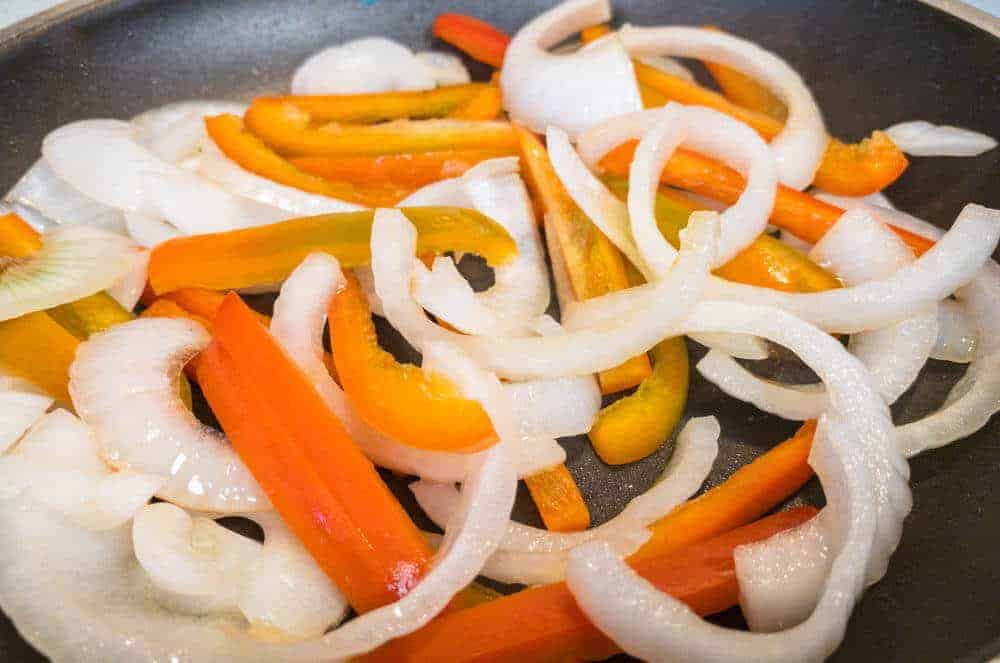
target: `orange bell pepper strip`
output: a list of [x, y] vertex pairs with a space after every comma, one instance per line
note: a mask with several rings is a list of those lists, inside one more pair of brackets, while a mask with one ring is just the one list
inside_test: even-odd
[[373, 185], [363, 185], [347, 182], [333, 182], [302, 170], [272, 150], [258, 138], [246, 130], [241, 119], [233, 115], [225, 114], [204, 119], [207, 132], [223, 153], [242, 168], [255, 174], [281, 184], [311, 193], [332, 197], [372, 207], [393, 205], [401, 199], [400, 191], [396, 188]]
[[[518, 127], [516, 131], [521, 145], [523, 171], [529, 188], [536, 199], [540, 201], [546, 218], [554, 226], [576, 299], [583, 300], [630, 287], [624, 257], [573, 201], [554, 172], [546, 150], [538, 138], [528, 130]], [[628, 360], [619, 366], [600, 372], [598, 376], [602, 394], [614, 393], [637, 385], [652, 373], [649, 359], [643, 354]]]
[[464, 149], [514, 149], [517, 141], [508, 122], [443, 119], [419, 120], [398, 120], [372, 125], [357, 125], [337, 123], [314, 126], [311, 115], [296, 105], [276, 99], [266, 99], [255, 102], [243, 117], [247, 128], [280, 154], [288, 156], [371, 156], [396, 153]]
[[722, 484], [676, 508], [651, 526], [652, 536], [634, 555], [634, 559], [645, 559], [669, 553], [701, 540], [726, 532], [750, 522], [766, 513], [799, 490], [813, 475], [808, 459], [816, 427], [816, 421], [806, 421], [793, 436], [739, 469]]
[[[527, 589], [477, 607], [441, 616], [416, 632], [391, 642], [358, 660], [364, 663], [412, 663], [427, 661], [438, 663], [522, 663], [526, 661], [578, 661], [601, 660], [620, 653], [620, 649], [594, 626], [577, 605], [565, 582]], [[640, 561], [627, 560], [635, 571], [662, 591], [685, 603], [700, 616], [716, 613], [737, 604], [739, 592], [733, 555], [737, 546], [764, 540], [780, 532], [802, 524], [817, 513], [813, 507], [799, 507], [770, 516], [754, 523], [676, 551]]]
[[564, 463], [555, 467], [524, 478], [525, 482], [547, 529], [560, 532], [582, 531], [590, 526], [590, 512], [574, 479]]
[[44, 312], [36, 312], [0, 322], [0, 367], [14, 375], [28, 380], [54, 398], [67, 405], [73, 403], [68, 391], [69, 371], [80, 341]]
[[[678, 149], [667, 163], [661, 175], [661, 182], [730, 204], [735, 203], [745, 186], [745, 180], [738, 172], [712, 159], [685, 149]], [[805, 193], [780, 185], [770, 219], [773, 224], [811, 243], [816, 243], [837, 221], [845, 210], [823, 202]], [[608, 153], [600, 162], [599, 167], [609, 174], [627, 178], [636, 144], [635, 140], [622, 145]], [[921, 255], [933, 245], [933, 241], [901, 228], [889, 225], [891, 229], [909, 246], [917, 256]]]
[[512, 155], [508, 150], [453, 150], [435, 152], [394, 154], [371, 157], [299, 157], [290, 159], [291, 163], [301, 170], [334, 182], [350, 182], [355, 184], [372, 183], [395, 187], [406, 195], [422, 187], [442, 179], [460, 176], [471, 167], [484, 160]]
[[306, 377], [296, 367], [249, 308], [234, 294], [228, 295], [215, 319], [213, 340], [198, 364], [199, 382], [213, 410], [236, 449], [286, 523], [359, 613], [389, 604], [407, 593], [426, 571], [433, 553], [427, 542], [379, 476], [374, 467], [353, 442]]
[[[149, 266], [149, 284], [156, 295], [183, 288], [206, 288], [212, 290], [226, 290], [282, 282], [310, 252], [323, 251], [335, 256], [345, 269], [370, 264], [370, 238], [374, 212], [370, 210], [299, 218], [269, 225], [218, 233], [176, 238], [163, 243], [152, 249]], [[445, 207], [402, 208], [403, 213], [416, 226], [418, 255], [454, 251], [480, 254], [491, 265], [501, 264], [517, 253], [516, 244], [504, 228], [491, 219], [473, 210]]]
[[140, 314], [139, 318], [161, 318], [184, 319], [192, 320], [199, 323], [208, 330], [212, 329], [211, 320], [191, 312], [168, 298], [163, 297], [155, 300], [144, 310]]
[[[156, 301], [168, 301], [172, 302], [195, 318], [203, 321], [207, 329], [211, 330], [212, 323], [226, 297], [226, 293], [212, 290], [197, 288], [186, 288], [167, 293]], [[261, 313], [253, 312], [265, 327], [270, 325], [270, 317]]]
[[398, 363], [392, 355], [380, 347], [367, 302], [355, 278], [348, 273], [346, 286], [331, 302], [328, 318], [332, 355], [343, 388], [360, 415], [373, 427], [405, 444], [424, 449], [448, 451], [474, 451], [492, 443], [496, 438], [489, 418], [477, 402], [463, 398], [451, 382], [440, 376], [426, 374], [419, 366]]
[[[722, 91], [726, 98], [735, 104], [756, 112], [764, 114], [782, 123], [787, 119], [787, 106], [779, 99], [765, 86], [739, 71], [719, 63], [703, 60], [703, 64]], [[712, 25], [708, 29], [722, 31]]]
[[474, 59], [500, 69], [504, 54], [511, 37], [488, 23], [470, 16], [454, 13], [443, 13], [436, 18], [432, 26], [432, 32], [434, 36], [450, 44]]
[[470, 120], [496, 120], [502, 111], [502, 96], [499, 86], [490, 84], [486, 86], [474, 97], [464, 104], [449, 113], [446, 117], [453, 119]]

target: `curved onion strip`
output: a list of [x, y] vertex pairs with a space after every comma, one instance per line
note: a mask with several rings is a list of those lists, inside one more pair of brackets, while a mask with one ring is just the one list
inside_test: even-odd
[[435, 82], [439, 86], [457, 85], [471, 82], [471, 76], [460, 58], [452, 54], [439, 51], [422, 51], [415, 54], [416, 59], [424, 64], [430, 70]]
[[506, 49], [500, 81], [505, 107], [513, 120], [543, 134], [549, 126], [560, 127], [572, 136], [603, 120], [643, 108], [639, 90], [628, 55], [615, 34], [600, 39], [572, 53], [557, 55], [546, 51], [587, 26], [609, 21], [611, 13], [608, 0], [569, 0], [536, 17], [518, 31]]
[[953, 300], [945, 299], [938, 304], [938, 337], [930, 355], [934, 359], [958, 363], [968, 363], [974, 359], [978, 344], [976, 326], [961, 304]]
[[232, 447], [221, 433], [200, 423], [178, 398], [176, 386], [182, 366], [209, 343], [210, 337], [200, 325], [188, 320], [147, 318], [124, 323], [94, 336], [80, 346], [70, 370], [69, 390], [78, 413], [94, 430], [101, 445], [103, 456], [113, 467], [170, 476], [168, 483], [156, 493], [158, 497], [192, 509], [222, 513], [233, 513], [270, 509], [265, 496]]
[[811, 183], [825, 151], [828, 139], [821, 113], [809, 90], [799, 75], [781, 58], [753, 43], [719, 31], [676, 26], [648, 28], [625, 26], [618, 33], [627, 51], [633, 56], [656, 55], [669, 55], [695, 58], [719, 63], [736, 69], [767, 86], [788, 107], [788, 115], [783, 130], [770, 142], [770, 150], [774, 155], [781, 182], [800, 191]]
[[175, 237], [179, 237], [183, 234], [173, 226], [159, 218], [138, 213], [126, 212], [124, 216], [125, 224], [129, 236], [138, 244], [146, 248], [152, 248], [159, 244]]
[[212, 141], [208, 140], [204, 145], [197, 169], [200, 174], [213, 181], [231, 193], [248, 198], [262, 204], [279, 209], [296, 216], [306, 216], [362, 210], [363, 206], [322, 195], [310, 193], [272, 181], [245, 170], [226, 156]]
[[[559, 533], [510, 522], [503, 540], [484, 571], [484, 575], [501, 581], [534, 584], [561, 581], [564, 577], [568, 550], [594, 539], [610, 542], [623, 554], [629, 554], [643, 544], [650, 534], [646, 527], [697, 492], [710, 471], [718, 450], [717, 442], [720, 428], [713, 416], [690, 420], [678, 436], [674, 453], [666, 470], [650, 490], [632, 500], [618, 516], [598, 527], [578, 533]], [[452, 485], [425, 481], [419, 481], [409, 485], [421, 507], [436, 524], [443, 526], [449, 522], [460, 506], [460, 496]]]
[[911, 506], [907, 467], [897, 453], [887, 406], [876, 393], [864, 368], [828, 335], [782, 311], [741, 304], [700, 303], [684, 323], [687, 328], [751, 333], [789, 347], [826, 382], [831, 407], [822, 418], [809, 461], [821, 478], [828, 501], [827, 511], [837, 554], [816, 609], [807, 621], [779, 635], [743, 634], [707, 624], [684, 605], [658, 591], [635, 574], [608, 545], [596, 541], [572, 551], [566, 579], [579, 605], [597, 626], [631, 654], [651, 660], [683, 659], [696, 661], [727, 660], [735, 653], [756, 660], [821, 660], [833, 651], [841, 639], [849, 613], [865, 582], [880, 577], [900, 537], [902, 521]]
[[85, 225], [119, 233], [124, 230], [124, 221], [120, 211], [90, 198], [68, 184], [56, 175], [44, 158], [40, 158], [21, 178], [5, 196], [4, 200], [21, 210], [27, 209], [41, 215], [47, 221], [62, 225]]
[[566, 437], [585, 434], [590, 430], [601, 407], [601, 393], [596, 381], [590, 376], [552, 378], [504, 384], [504, 388], [511, 400], [515, 416], [521, 426], [521, 434], [526, 437]]
[[710, 350], [696, 366], [700, 374], [730, 396], [751, 403], [762, 410], [786, 419], [799, 421], [816, 418], [822, 414], [829, 405], [825, 390], [819, 385], [796, 385], [782, 384], [755, 376], [729, 356], [716, 350]]
[[877, 192], [861, 197], [856, 197], [844, 196], [833, 194], [817, 189], [812, 189], [810, 193], [815, 198], [847, 210], [853, 209], [859, 206], [869, 205], [891, 209], [895, 209], [894, 204], [887, 198], [883, 192]]
[[31, 426], [41, 418], [54, 402], [52, 398], [45, 395], [11, 390], [12, 391], [0, 391], [0, 437], [0, 455], [20, 439]]
[[[264, 518], [266, 542], [261, 544], [225, 528], [205, 516], [192, 519], [184, 510], [169, 503], [158, 503], [147, 506], [136, 515], [132, 531], [136, 558], [167, 601], [186, 612], [201, 614], [243, 612], [252, 628], [278, 630], [284, 638], [299, 639], [320, 637], [331, 624], [338, 624], [348, 612], [345, 599], [294, 538], [277, 517]], [[266, 591], [267, 601], [262, 600]]]
[[26, 259], [11, 261], [0, 269], [0, 320], [6, 320], [61, 305], [96, 293], [108, 288], [135, 266], [138, 256], [136, 248], [125, 237], [84, 226], [61, 226], [42, 236], [42, 248]]
[[112, 286], [107, 289], [108, 294], [112, 297], [125, 309], [131, 311], [135, 308], [143, 293], [147, 282], [150, 255], [149, 251], [137, 252], [133, 268], [115, 282]]
[[297, 68], [292, 76], [291, 87], [292, 94], [303, 95], [368, 93], [402, 90], [424, 90], [434, 88], [436, 83], [434, 70], [407, 47], [395, 41], [381, 37], [366, 37], [324, 49], [312, 55]]
[[188, 100], [175, 102], [148, 110], [132, 118], [131, 123], [136, 129], [138, 139], [145, 143], [169, 131], [171, 127], [180, 121], [185, 121], [190, 115], [209, 116], [223, 114], [232, 114], [241, 116], [247, 111], [247, 106], [241, 103], [222, 100]]
[[91, 530], [108, 530], [117, 528], [129, 521], [165, 481], [164, 477], [128, 471], [112, 472], [100, 458], [98, 445], [89, 428], [73, 415], [61, 409], [44, 416], [10, 453], [0, 458], [0, 473], [4, 478], [3, 485], [8, 498], [23, 490], [29, 492], [34, 500], [64, 515], [82, 527]]
[[459, 177], [436, 182], [415, 192], [402, 201], [399, 206], [448, 205], [475, 209], [498, 221], [514, 239], [518, 249], [517, 255], [510, 263], [494, 268], [495, 284], [485, 292], [476, 294], [448, 257], [437, 257], [430, 272], [421, 265], [417, 269], [414, 281], [416, 298], [424, 308], [466, 333], [494, 336], [513, 334], [524, 335], [529, 322], [544, 312], [549, 302], [548, 275], [530, 200], [518, 173], [517, 158], [499, 158], [481, 162]]
[[708, 348], [718, 351], [735, 358], [750, 360], [763, 360], [771, 356], [766, 342], [761, 339], [751, 336], [738, 334], [716, 333], [694, 333], [689, 335], [691, 339]]
[[[352, 438], [373, 462], [383, 467], [433, 480], [452, 483], [461, 481], [483, 462], [484, 453], [468, 454], [420, 450], [401, 443], [373, 429], [358, 415], [342, 390], [331, 378], [322, 358], [322, 334], [329, 303], [343, 284], [343, 277], [336, 259], [324, 253], [314, 253], [307, 257], [287, 279], [275, 304], [270, 330], [279, 343], [308, 377]], [[539, 441], [526, 447], [518, 461], [518, 476], [526, 476], [564, 461], [565, 453], [559, 444]]]
[[372, 232], [372, 266], [377, 291], [389, 321], [415, 348], [420, 349], [435, 338], [451, 339], [492, 369], [510, 379], [531, 379], [536, 377], [586, 375], [615, 366], [627, 358], [646, 351], [667, 335], [667, 330], [690, 309], [699, 296], [715, 246], [718, 229], [718, 216], [713, 212], [695, 213], [681, 237], [682, 247], [680, 257], [666, 279], [653, 285], [632, 315], [599, 329], [590, 329], [545, 337], [517, 338], [486, 338], [453, 334], [431, 323], [409, 295], [409, 283], [415, 251], [415, 230], [405, 217], [396, 210], [377, 210]]
[[997, 141], [988, 135], [962, 128], [946, 125], [937, 125], [924, 121], [908, 121], [891, 126], [885, 130], [893, 142], [905, 153], [912, 156], [931, 157], [935, 156], [958, 157], [975, 157], [997, 147]]
[[648, 65], [673, 76], [686, 80], [690, 82], [695, 82], [695, 77], [691, 70], [678, 60], [674, 58], [663, 56], [641, 56], [636, 59], [644, 64]]
[[152, 153], [165, 162], [185, 166], [188, 160], [198, 156], [200, 150], [209, 140], [204, 123], [204, 115], [198, 112], [191, 112], [180, 117], [158, 134], [149, 135], [144, 142]]

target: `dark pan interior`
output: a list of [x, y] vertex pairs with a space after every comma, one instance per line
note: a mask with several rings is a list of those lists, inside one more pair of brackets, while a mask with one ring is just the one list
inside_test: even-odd
[[[187, 98], [221, 97], [247, 99], [258, 93], [284, 90], [295, 64], [321, 46], [372, 34], [388, 35], [415, 47], [436, 46], [428, 33], [431, 19], [442, 10], [473, 13], [512, 31], [550, 3], [538, 1], [347, 0], [180, 0], [101, 2], [81, 13], [51, 21], [0, 45], [0, 131], [6, 155], [0, 166], [0, 189], [7, 189], [37, 156], [42, 136], [60, 124], [90, 116], [125, 118], [153, 106]], [[911, 118], [954, 124], [998, 135], [998, 39], [951, 16], [915, 2], [792, 0], [725, 2], [719, 0], [623, 1], [615, 2], [616, 18], [639, 24], [665, 23], [713, 24], [755, 40], [786, 58], [806, 78], [823, 110], [832, 134], [854, 140], [874, 129]], [[1000, 582], [1000, 493], [993, 488], [1000, 462], [1000, 418], [995, 418], [972, 438], [912, 462], [915, 506], [886, 578], [863, 596], [835, 661], [981, 661], [1000, 651], [1000, 604], [995, 595]], [[967, 200], [999, 208], [998, 149], [976, 159], [914, 159], [908, 173], [887, 193], [902, 208], [946, 228]], [[723, 426], [722, 452], [708, 484], [714, 485], [739, 465], [791, 434], [795, 426], [728, 398], [712, 386], [694, 378], [687, 415], [716, 414]], [[667, 460], [668, 449], [629, 467], [609, 468], [598, 461], [583, 439], [566, 440], [570, 466], [590, 502], [597, 523], [606, 520], [653, 481]], [[951, 365], [931, 361], [917, 385], [893, 408], [900, 424], [937, 406], [961, 370]], [[0, 624], [0, 661], [24, 663], [41, 659], [4, 619]], [[522, 521], [537, 522], [532, 504], [522, 494], [515, 513]], [[815, 502], [821, 493], [814, 484], [799, 498]]]

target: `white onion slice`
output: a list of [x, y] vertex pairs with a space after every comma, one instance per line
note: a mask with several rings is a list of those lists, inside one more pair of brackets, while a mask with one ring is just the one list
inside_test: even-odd
[[690, 82], [695, 82], [695, 76], [687, 67], [678, 60], [674, 58], [663, 56], [641, 56], [636, 59], [642, 63], [657, 69], [663, 72]]
[[[342, 390], [331, 378], [322, 358], [322, 334], [329, 304], [343, 284], [342, 274], [335, 258], [323, 253], [315, 253], [307, 257], [286, 281], [275, 303], [270, 332], [306, 375], [353, 439], [375, 464], [401, 472], [443, 482], [460, 482], [483, 461], [484, 453], [468, 454], [421, 450], [401, 443], [373, 429], [358, 415]], [[522, 453], [518, 461], [518, 476], [524, 476], [563, 462], [566, 454], [558, 444], [540, 440]]]
[[423, 63], [430, 71], [436, 84], [440, 86], [456, 85], [469, 83], [471, 79], [470, 74], [458, 56], [448, 53], [437, 51], [423, 51], [415, 54], [416, 59]]
[[54, 401], [51, 397], [39, 394], [5, 390], [0, 392], [0, 438], [0, 455], [23, 436], [27, 429], [38, 421], [52, 405]]
[[938, 337], [930, 356], [935, 359], [959, 363], [968, 363], [974, 359], [978, 343], [976, 326], [961, 304], [953, 300], [945, 299], [938, 304]]
[[149, 251], [142, 251], [136, 253], [135, 263], [132, 269], [120, 278], [106, 291], [125, 309], [131, 311], [135, 308], [144, 291], [147, 281], [150, 255]]
[[105, 290], [134, 267], [139, 253], [129, 240], [119, 235], [85, 226], [61, 226], [42, 236], [42, 247], [30, 257], [19, 260], [14, 259], [0, 268], [0, 320], [8, 320], [25, 314], [58, 306]]
[[929, 157], [939, 156], [950, 157], [971, 157], [980, 155], [996, 147], [998, 142], [988, 135], [966, 129], [948, 125], [937, 125], [924, 121], [909, 121], [894, 125], [885, 130], [894, 143], [905, 153], [912, 156]]
[[156, 495], [191, 509], [223, 513], [233, 513], [270, 509], [262, 490], [222, 434], [200, 423], [177, 396], [177, 382], [183, 365], [208, 344], [210, 337], [200, 325], [189, 320], [148, 318], [125, 323], [93, 336], [80, 346], [70, 370], [70, 392], [79, 415], [95, 429], [105, 460], [114, 467], [167, 476], [170, 480]]
[[324, 49], [312, 55], [298, 67], [292, 77], [291, 90], [293, 94], [304, 95], [368, 93], [402, 90], [424, 90], [436, 87], [435, 71], [405, 46], [395, 41], [381, 37], [366, 37]]
[[716, 350], [712, 350], [695, 366], [700, 374], [730, 396], [753, 404], [763, 411], [791, 420], [799, 421], [816, 418], [824, 412], [829, 405], [825, 390], [819, 385], [798, 385], [782, 384], [755, 376], [729, 356]]
[[846, 210], [850, 210], [862, 205], [871, 205], [891, 209], [895, 209], [894, 205], [886, 196], [883, 192], [877, 192], [861, 197], [852, 197], [833, 194], [818, 189], [814, 189], [810, 192], [813, 197]]
[[593, 376], [578, 376], [543, 379], [505, 384], [505, 390], [511, 400], [515, 416], [521, 426], [521, 433], [526, 437], [565, 437], [584, 434], [590, 430], [601, 407], [601, 392]]
[[68, 184], [56, 175], [44, 158], [40, 158], [21, 178], [3, 199], [21, 210], [25, 208], [38, 213], [46, 220], [61, 225], [87, 225], [114, 232], [122, 233], [124, 229], [124, 222], [120, 211], [90, 198]]
[[[607, 541], [623, 554], [630, 554], [648, 539], [649, 533], [646, 527], [669, 512], [699, 490], [712, 467], [718, 451], [719, 424], [714, 417], [690, 419], [678, 436], [672, 458], [663, 474], [650, 490], [632, 500], [619, 515], [598, 527], [578, 533], [558, 533], [513, 522], [509, 523], [503, 540], [484, 571], [484, 575], [500, 581], [533, 584], [556, 582], [564, 579], [569, 550], [587, 541], [596, 540]], [[419, 481], [409, 485], [421, 507], [436, 524], [443, 526], [449, 522], [460, 506], [460, 496], [452, 485]]]
[[536, 17], [519, 30], [506, 49], [500, 81], [505, 107], [513, 120], [543, 134], [549, 126], [557, 126], [573, 136], [606, 119], [641, 109], [642, 103], [630, 60], [617, 36], [611, 34], [572, 53], [559, 55], [546, 51], [587, 26], [608, 21], [612, 17], [608, 0], [569, 0]]
[[783, 130], [771, 141], [770, 149], [775, 158], [781, 182], [800, 191], [811, 183], [825, 151], [828, 138], [820, 111], [808, 88], [797, 73], [781, 58], [753, 43], [719, 31], [675, 26], [645, 28], [625, 25], [618, 33], [626, 49], [632, 56], [655, 55], [669, 55], [689, 57], [720, 63], [738, 70], [767, 86], [788, 107], [788, 114]]
[[712, 333], [693, 333], [689, 335], [691, 339], [708, 348], [718, 351], [735, 358], [758, 361], [766, 359], [771, 355], [766, 342], [756, 337], [740, 334]]
[[181, 232], [165, 221], [156, 217], [127, 211], [124, 215], [126, 228], [130, 237], [141, 246], [148, 248], [152, 248], [163, 242], [183, 235]]
[[197, 99], [169, 103], [165, 105], [148, 110], [132, 118], [130, 123], [137, 129], [137, 137], [141, 142], [146, 143], [158, 136], [170, 131], [171, 127], [193, 115], [198, 115], [202, 117], [223, 114], [232, 114], [242, 116], [247, 109], [247, 104], [223, 100]]

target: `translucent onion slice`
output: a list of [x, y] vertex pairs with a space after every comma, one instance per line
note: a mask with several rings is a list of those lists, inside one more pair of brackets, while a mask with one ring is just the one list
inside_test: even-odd
[[599, 387], [591, 375], [542, 379], [505, 384], [505, 390], [511, 400], [515, 416], [521, 426], [521, 432], [524, 437], [566, 437], [585, 434], [590, 430], [601, 407], [601, 395]]
[[123, 308], [130, 311], [134, 309], [143, 293], [147, 282], [148, 274], [148, 267], [150, 255], [149, 251], [138, 251], [136, 255], [133, 268], [116, 281], [107, 291]]
[[[471, 454], [427, 451], [405, 445], [373, 429], [358, 415], [342, 390], [332, 379], [323, 360], [322, 334], [330, 302], [343, 284], [343, 277], [336, 259], [327, 254], [315, 253], [307, 257], [287, 279], [275, 304], [270, 331], [310, 380], [353, 439], [373, 462], [383, 467], [441, 482], [460, 482], [484, 460], [484, 453]], [[566, 453], [553, 441], [537, 440], [535, 444], [525, 447], [516, 465], [520, 477], [563, 462]]]
[[636, 59], [645, 64], [676, 77], [681, 78], [690, 82], [695, 82], [695, 76], [687, 67], [678, 60], [674, 58], [662, 56], [641, 56]]
[[600, 39], [572, 53], [557, 55], [546, 51], [587, 26], [608, 21], [612, 15], [608, 0], [569, 0], [538, 16], [520, 29], [506, 49], [500, 81], [505, 107], [513, 120], [543, 134], [549, 126], [556, 126], [573, 136], [604, 120], [641, 109], [642, 103], [630, 60], [618, 37], [613, 35]]
[[136, 515], [132, 535], [137, 560], [170, 604], [199, 615], [242, 612], [250, 623], [250, 628], [294, 640], [320, 637], [332, 625], [339, 623], [347, 613], [347, 603], [340, 593], [276, 516], [261, 518], [266, 536], [263, 544], [230, 531], [206, 516], [193, 518], [181, 508], [165, 502], [147, 506]]
[[208, 344], [210, 337], [200, 325], [189, 320], [147, 318], [122, 324], [94, 336], [80, 346], [70, 370], [70, 393], [78, 413], [94, 430], [100, 443], [102, 456], [113, 467], [170, 477], [168, 481], [157, 493], [158, 497], [192, 509], [222, 513], [236, 513], [270, 509], [267, 499], [232, 447], [221, 433], [200, 423], [177, 396], [177, 382], [183, 365]]
[[165, 221], [159, 218], [138, 213], [126, 212], [124, 216], [126, 228], [129, 235], [136, 243], [146, 248], [152, 248], [165, 241], [183, 235], [180, 231]]
[[895, 209], [894, 204], [881, 192], [877, 192], [861, 197], [853, 197], [837, 195], [826, 192], [819, 189], [813, 189], [810, 194], [820, 200], [840, 207], [846, 210], [854, 209], [859, 206], [870, 205], [891, 209]]
[[743, 401], [751, 403], [762, 410], [786, 419], [798, 421], [817, 418], [828, 408], [828, 400], [825, 389], [820, 385], [798, 385], [782, 384], [756, 376], [739, 364], [731, 357], [716, 350], [710, 350], [696, 366], [700, 374], [728, 395]]
[[367, 37], [327, 48], [312, 55], [295, 70], [291, 83], [291, 93], [303, 95], [368, 93], [401, 90], [422, 90], [434, 88], [436, 83], [435, 71], [423, 60], [415, 56], [409, 48], [395, 41], [381, 37]]
[[[664, 473], [649, 491], [632, 500], [619, 515], [598, 527], [578, 533], [559, 533], [511, 522], [499, 547], [484, 570], [484, 574], [498, 581], [531, 584], [557, 582], [564, 579], [569, 550], [587, 541], [596, 540], [607, 541], [623, 554], [630, 554], [645, 542], [649, 535], [647, 526], [667, 513], [699, 490], [712, 467], [718, 451], [719, 424], [714, 417], [690, 419], [679, 435], [671, 461]], [[448, 523], [460, 507], [460, 496], [452, 485], [425, 481], [419, 481], [409, 485], [421, 507], [436, 524], [443, 526]]]
[[997, 141], [988, 135], [970, 130], [948, 125], [937, 125], [924, 121], [910, 121], [896, 124], [885, 130], [894, 143], [904, 152], [912, 156], [931, 157], [935, 156], [954, 157], [970, 157], [977, 156], [991, 150], [997, 146]]
[[248, 108], [245, 104], [225, 100], [195, 99], [170, 103], [165, 105], [148, 110], [132, 118], [131, 123], [136, 129], [138, 139], [142, 142], [146, 143], [168, 132], [179, 122], [186, 122], [191, 116], [196, 115], [202, 117], [223, 114], [232, 114], [242, 116]]
[[957, 363], [969, 363], [975, 356], [978, 343], [976, 326], [961, 304], [956, 301], [947, 299], [940, 302], [938, 306], [938, 322], [939, 332], [935, 345], [931, 352], [931, 357], [935, 359]]
[[455, 85], [469, 83], [471, 79], [470, 75], [460, 58], [452, 54], [438, 51], [423, 51], [415, 54], [416, 59], [423, 63], [430, 70], [435, 82], [439, 86]]
[[47, 309], [91, 295], [106, 289], [135, 267], [139, 253], [131, 242], [122, 236], [84, 226], [65, 226], [56, 228], [42, 237], [42, 246], [34, 255], [24, 259], [3, 259], [0, 263], [0, 320], [12, 319], [28, 313]]
[[666, 55], [689, 57], [716, 62], [736, 69], [762, 83], [787, 105], [788, 115], [783, 130], [771, 141], [770, 148], [777, 162], [777, 169], [781, 182], [800, 191], [811, 183], [825, 151], [828, 138], [820, 111], [808, 88], [798, 74], [781, 58], [753, 43], [719, 31], [675, 26], [643, 28], [625, 25], [617, 34], [631, 56]]
[[68, 184], [56, 175], [44, 158], [40, 158], [21, 178], [3, 199], [21, 211], [25, 209], [37, 213], [46, 220], [61, 225], [85, 225], [120, 233], [124, 231], [124, 221], [120, 211], [90, 198]]
[[47, 396], [39, 394], [10, 390], [11, 391], [0, 391], [0, 455], [4, 452], [22, 437], [29, 428], [39, 420], [52, 405], [54, 400]]
[[692, 333], [689, 337], [704, 346], [735, 358], [750, 360], [763, 360], [771, 356], [766, 342], [761, 339], [747, 335], [720, 333]]
[[108, 530], [118, 528], [130, 520], [164, 482], [164, 477], [129, 471], [114, 472], [101, 460], [97, 443], [90, 429], [78, 419], [64, 410], [57, 410], [43, 417], [6, 456], [0, 457], [0, 474], [3, 478], [4, 491], [8, 498], [22, 491], [28, 491], [36, 501], [66, 516], [82, 527], [92, 530]]

